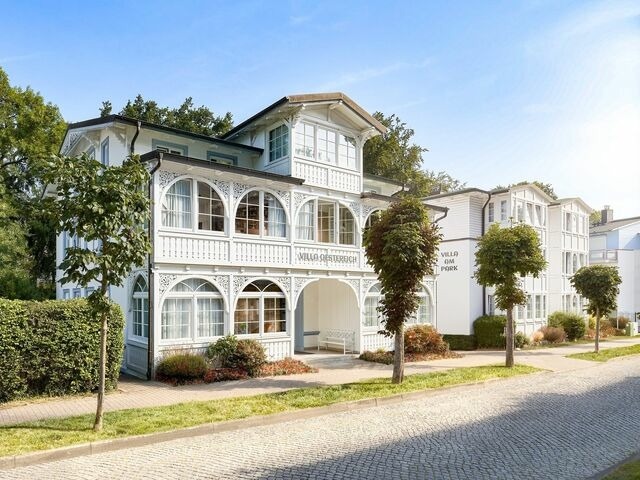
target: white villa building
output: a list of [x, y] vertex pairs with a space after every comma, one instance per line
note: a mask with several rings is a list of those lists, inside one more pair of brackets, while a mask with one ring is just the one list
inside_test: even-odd
[[[107, 165], [119, 165], [130, 152], [138, 153], [154, 168], [150, 187], [152, 206], [150, 229], [153, 249], [147, 264], [133, 271], [124, 286], [111, 288], [111, 297], [122, 306], [126, 316], [124, 370], [151, 378], [154, 364], [169, 350], [202, 349], [226, 333], [260, 340], [271, 359], [287, 357], [330, 336], [342, 337], [353, 352], [389, 347], [391, 340], [380, 335], [377, 307], [380, 294], [376, 275], [367, 264], [361, 243], [362, 232], [375, 211], [386, 208], [403, 185], [393, 181], [363, 174], [362, 149], [367, 140], [385, 131], [385, 127], [343, 93], [287, 95], [237, 126], [219, 139], [113, 115], [70, 124], [60, 153], [68, 156], [85, 153]], [[413, 322], [436, 324], [435, 278], [425, 278], [420, 308]], [[83, 297], [92, 291], [69, 284], [57, 284], [57, 298]], [[78, 240], [62, 234], [58, 239], [57, 263], [63, 260], [65, 248]]]
[[640, 216], [616, 220], [613, 217], [613, 211], [608, 205], [601, 211], [601, 224], [590, 228], [590, 263], [595, 264], [607, 264], [617, 266], [622, 280], [619, 294], [617, 298], [617, 315], [625, 316], [632, 320], [640, 321]]
[[437, 273], [438, 297], [436, 315], [439, 320], [440, 333], [468, 335], [473, 333], [473, 322], [482, 315], [496, 313], [493, 289], [480, 286], [473, 277], [475, 269], [475, 252], [479, 238], [483, 235], [490, 224], [497, 223], [505, 227], [514, 222], [522, 222], [535, 228], [540, 238], [543, 251], [548, 263], [547, 269], [536, 278], [530, 277], [523, 278], [523, 286], [527, 294], [527, 305], [515, 308], [514, 315], [517, 330], [529, 334], [547, 324], [548, 314], [557, 310], [582, 312], [582, 300], [572, 288], [568, 279], [579, 266], [585, 265], [588, 257], [588, 217], [591, 210], [581, 199], [567, 199], [555, 200], [532, 183], [491, 191], [473, 188], [430, 196], [425, 199], [429, 204], [447, 208], [447, 215], [439, 222], [443, 236]]

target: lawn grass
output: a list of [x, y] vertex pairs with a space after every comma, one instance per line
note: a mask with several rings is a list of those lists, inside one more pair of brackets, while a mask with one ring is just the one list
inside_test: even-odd
[[640, 344], [630, 346], [606, 349], [602, 350], [598, 353], [592, 352], [571, 354], [566, 357], [594, 361], [605, 362], [614, 358], [631, 355], [636, 355], [640, 354]]
[[422, 390], [439, 388], [497, 378], [504, 378], [541, 371], [533, 367], [518, 365], [511, 369], [501, 366], [491, 366], [459, 368], [441, 372], [408, 375], [400, 386], [391, 384], [389, 378], [378, 378], [360, 382], [332, 386], [304, 388], [275, 393], [208, 401], [192, 402], [158, 407], [123, 410], [104, 413], [104, 432], [96, 433], [92, 432], [93, 414], [60, 419], [53, 419], [0, 427], [0, 457], [94, 441], [165, 431], [211, 423], [308, 408], [325, 406], [341, 402], [383, 397]]
[[637, 461], [632, 461], [621, 466], [610, 474], [603, 478], [603, 480], [635, 480], [640, 479], [640, 460], [635, 460]]

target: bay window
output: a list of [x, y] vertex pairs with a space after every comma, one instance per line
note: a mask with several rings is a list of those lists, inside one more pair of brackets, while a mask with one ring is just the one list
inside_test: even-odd
[[234, 316], [234, 334], [238, 335], [249, 334], [262, 336], [274, 333], [285, 333], [287, 326], [286, 300], [284, 294], [276, 284], [267, 280], [258, 280], [250, 283], [244, 288], [237, 301]]
[[356, 230], [355, 219], [350, 210], [346, 207], [337, 202], [321, 200], [312, 200], [302, 205], [298, 215], [296, 225], [296, 230], [297, 238], [301, 240], [315, 240], [321, 243], [337, 243], [343, 245], [355, 245], [355, 234]]
[[255, 190], [246, 194], [240, 201], [236, 211], [235, 222], [235, 231], [238, 233], [254, 235], [277, 237], [286, 237], [287, 223], [285, 211], [281, 204], [275, 196], [269, 193]]
[[344, 134], [337, 131], [303, 122], [296, 125], [295, 146], [295, 152], [298, 156], [315, 159], [321, 162], [327, 163], [350, 169], [356, 169], [356, 143], [355, 138]]

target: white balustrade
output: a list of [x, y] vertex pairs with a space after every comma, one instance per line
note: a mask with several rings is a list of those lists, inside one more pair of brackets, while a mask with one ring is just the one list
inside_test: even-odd
[[306, 184], [315, 185], [326, 187], [336, 190], [354, 193], [361, 193], [361, 179], [359, 173], [336, 167], [303, 160], [296, 158], [294, 162], [294, 176], [300, 178], [304, 179]]
[[229, 258], [229, 242], [227, 239], [213, 238], [177, 233], [169, 233], [161, 232], [158, 237], [159, 242], [156, 248], [156, 261], [188, 263], [203, 263], [226, 262]]
[[259, 340], [265, 349], [267, 356], [269, 360], [277, 360], [282, 359], [287, 357], [291, 357], [291, 338], [287, 337], [282, 338], [263, 338]]
[[241, 262], [248, 265], [256, 264], [265, 265], [286, 265], [290, 263], [290, 247], [288, 244], [247, 241], [235, 241], [235, 258], [236, 262]]
[[394, 337], [387, 337], [376, 332], [363, 332], [362, 336], [362, 340], [361, 351], [375, 351], [381, 349], [389, 350], [393, 350], [394, 342]]

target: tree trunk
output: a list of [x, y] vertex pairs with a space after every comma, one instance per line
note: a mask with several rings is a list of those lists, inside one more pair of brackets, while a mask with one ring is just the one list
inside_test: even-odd
[[399, 384], [403, 382], [404, 376], [404, 323], [400, 325], [398, 332], [396, 332], [394, 340], [394, 359], [392, 379], [392, 384]]
[[506, 334], [506, 361], [505, 365], [510, 368], [514, 366], [514, 337], [513, 314], [513, 308], [507, 309]]
[[595, 343], [595, 353], [599, 353], [599, 346], [600, 326], [600, 319], [599, 308], [596, 308], [596, 322]]
[[[94, 432], [100, 432], [103, 427], [103, 404], [105, 391], [106, 371], [107, 343], [107, 332], [108, 328], [107, 321], [108, 317], [107, 312], [104, 308], [101, 311], [101, 324], [100, 347], [100, 354], [99, 379], [96, 414], [93, 429]], [[103, 284], [101, 290], [103, 297], [107, 297], [108, 287], [103, 280]]]

